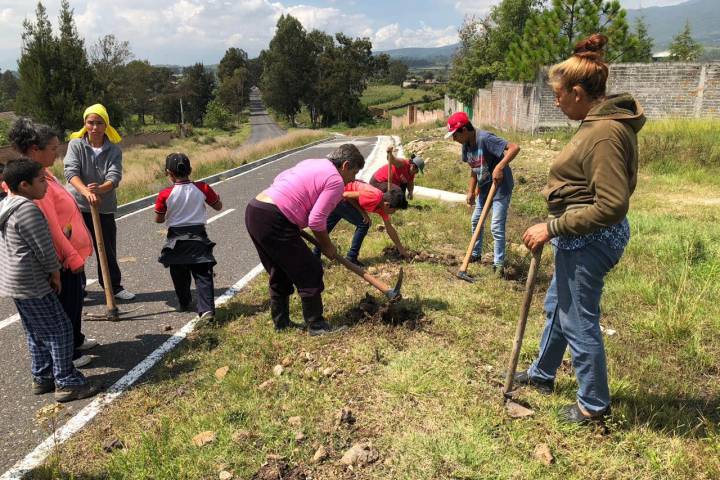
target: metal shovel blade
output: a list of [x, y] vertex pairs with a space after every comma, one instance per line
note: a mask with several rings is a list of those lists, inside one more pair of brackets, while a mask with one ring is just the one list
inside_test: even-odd
[[469, 275], [466, 271], [458, 271], [456, 275], [459, 279], [463, 280], [469, 283], [475, 283], [475, 279]]
[[401, 299], [401, 290], [402, 284], [404, 277], [404, 271], [401, 266], [399, 273], [397, 281], [394, 287], [386, 292], [385, 294], [389, 300], [393, 301]]

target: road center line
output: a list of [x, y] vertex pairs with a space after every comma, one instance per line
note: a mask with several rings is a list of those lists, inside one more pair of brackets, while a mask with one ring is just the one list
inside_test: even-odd
[[[169, 352], [173, 349], [190, 333], [194, 330], [198, 321], [197, 317], [187, 324], [109, 388], [105, 393], [101, 393], [90, 403], [83, 408], [64, 425], [46, 439], [24, 458], [18, 462], [1, 476], [0, 480], [20, 480], [31, 470], [41, 465], [53, 450], [56, 444], [62, 444], [80, 430], [108, 405], [121, 395]], [[216, 307], [220, 307], [228, 301], [258, 275], [263, 271], [262, 265], [258, 264], [222, 295], [215, 300]]]
[[207, 220], [208, 225], [209, 224], [222, 217], [231, 213], [235, 211], [236, 210], [231, 208], [221, 213], [214, 216]]
[[[0, 330], [1, 330], [20, 320], [20, 316], [17, 313], [13, 315], [4, 320], [0, 321]], [[97, 283], [97, 279], [88, 279], [86, 283], [87, 286]]]

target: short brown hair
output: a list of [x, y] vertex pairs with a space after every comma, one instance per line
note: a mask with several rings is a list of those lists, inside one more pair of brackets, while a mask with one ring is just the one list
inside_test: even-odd
[[326, 157], [339, 169], [345, 161], [349, 162], [350, 167], [356, 169], [362, 169], [364, 166], [364, 157], [357, 147], [353, 144], [347, 143], [338, 147], [330, 154]]
[[604, 49], [608, 42], [608, 37], [596, 33], [576, 44], [573, 55], [563, 62], [553, 65], [549, 71], [549, 83], [554, 88], [561, 88], [568, 90], [579, 84], [591, 98], [598, 98], [605, 95], [608, 75], [608, 65], [603, 61]]

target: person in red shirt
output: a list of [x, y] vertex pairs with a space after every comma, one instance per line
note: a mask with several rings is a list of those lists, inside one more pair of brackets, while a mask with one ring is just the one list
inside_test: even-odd
[[[345, 219], [356, 227], [350, 247], [346, 255], [346, 259], [359, 266], [364, 266], [358, 259], [359, 252], [363, 241], [369, 230], [371, 223], [368, 213], [378, 214], [383, 220], [386, 231], [403, 258], [409, 258], [410, 254], [403, 245], [391, 221], [390, 215], [398, 209], [407, 209], [407, 200], [399, 187], [393, 185], [390, 192], [384, 192], [363, 181], [356, 180], [346, 184], [343, 199], [328, 217], [327, 232], [331, 232], [341, 219]], [[319, 250], [315, 248], [315, 254], [320, 255]]]
[[[393, 153], [393, 148], [391, 145], [387, 150], [388, 162], [391, 166], [392, 175], [391, 179], [391, 183], [399, 187], [408, 200], [413, 200], [414, 178], [418, 172], [423, 173], [425, 163], [423, 159], [413, 154], [409, 160], [395, 157]], [[383, 191], [387, 191], [388, 170], [388, 166], [381, 166], [373, 175], [370, 181], [370, 185]]]
[[206, 205], [217, 211], [222, 210], [222, 203], [217, 193], [205, 182], [194, 182], [189, 179], [192, 169], [189, 158], [184, 153], [172, 153], [166, 159], [166, 173], [174, 185], [159, 192], [155, 206], [155, 222], [168, 224], [167, 241], [158, 260], [170, 270], [171, 277], [179, 303], [179, 311], [189, 311], [191, 302], [191, 277], [194, 278], [197, 291], [197, 310], [199, 319], [210, 322], [215, 319], [213, 267], [217, 263], [212, 252], [215, 245], [208, 237], [205, 226], [207, 222]]

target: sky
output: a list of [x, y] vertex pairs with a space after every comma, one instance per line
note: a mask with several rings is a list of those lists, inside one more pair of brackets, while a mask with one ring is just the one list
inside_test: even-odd
[[[466, 15], [485, 15], [498, 0], [422, 0], [402, 1], [378, 0], [305, 0], [299, 3], [286, 0], [70, 0], [78, 30], [88, 46], [104, 35], [113, 34], [120, 40], [128, 41], [136, 59], [147, 60], [154, 64], [188, 65], [198, 62], [217, 64], [228, 47], [243, 48], [253, 58], [264, 48], [272, 37], [277, 20], [281, 14], [290, 14], [299, 19], [307, 30], [319, 29], [331, 34], [341, 31], [354, 37], [367, 37], [371, 39], [375, 50], [415, 47], [436, 47], [457, 42], [457, 30]], [[32, 0], [0, 0], [0, 69], [16, 69], [21, 47], [22, 24], [25, 19], [34, 20], [36, 2]], [[683, 0], [620, 0], [626, 8], [633, 8], [677, 4]], [[43, 0], [51, 21], [56, 26], [60, 0]]]

